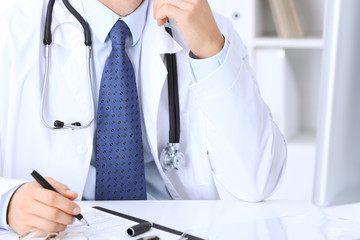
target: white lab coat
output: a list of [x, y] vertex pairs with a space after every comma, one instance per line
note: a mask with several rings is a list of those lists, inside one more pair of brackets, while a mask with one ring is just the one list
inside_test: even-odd
[[[227, 194], [246, 201], [259, 201], [269, 196], [277, 185], [282, 174], [286, 156], [286, 145], [283, 137], [278, 128], [273, 122], [270, 111], [262, 100], [250, 68], [245, 50], [240, 38], [226, 19], [216, 15], [219, 27], [230, 44], [226, 60], [221, 67], [200, 82], [195, 82], [188, 61], [189, 50], [182, 38], [179, 29], [173, 24], [175, 41], [165, 31], [163, 27], [158, 27], [153, 19], [151, 2], [144, 32], [142, 37], [140, 85], [140, 98], [149, 145], [165, 184], [174, 199], [221, 199]], [[83, 130], [49, 130], [41, 123], [40, 116], [41, 93], [45, 68], [44, 47], [42, 43], [45, 13], [47, 1], [41, 0], [20, 0], [14, 9], [7, 12], [0, 22], [0, 98], [0, 194], [4, 193], [23, 180], [32, 180], [28, 170], [32, 168], [65, 184], [78, 193], [81, 200], [93, 149], [94, 124]], [[48, 92], [44, 110], [45, 119], [49, 122], [60, 119], [70, 122], [74, 120], [84, 122], [89, 119], [91, 106], [87, 84], [84, 46], [82, 28], [75, 18], [66, 10], [61, 1], [57, 0], [54, 8], [52, 25], [53, 41], [51, 48], [51, 63]], [[165, 174], [161, 169], [158, 158], [168, 139], [168, 117], [166, 77], [167, 71], [163, 59], [163, 54], [169, 52], [177, 52], [181, 122], [181, 149], [187, 160], [184, 169]], [[79, 0], [71, 0], [72, 5], [83, 15], [83, 11]]]

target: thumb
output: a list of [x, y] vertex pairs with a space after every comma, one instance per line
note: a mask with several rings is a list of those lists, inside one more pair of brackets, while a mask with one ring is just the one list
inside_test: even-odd
[[49, 177], [47, 177], [46, 180], [62, 195], [67, 198], [71, 200], [75, 200], [77, 198], [78, 194], [72, 191], [65, 185]]

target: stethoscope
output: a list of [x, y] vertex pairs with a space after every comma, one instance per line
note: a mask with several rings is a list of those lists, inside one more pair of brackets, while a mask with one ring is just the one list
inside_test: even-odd
[[[89, 25], [84, 19], [71, 5], [67, 0], [63, 0], [64, 5], [79, 22], [83, 27], [85, 38], [87, 70], [87, 74], [89, 89], [90, 101], [92, 102], [91, 113], [91, 117], [84, 125], [77, 121], [72, 123], [66, 123], [60, 120], [55, 120], [52, 126], [44, 119], [44, 104], [48, 80], [50, 45], [52, 41], [51, 29], [52, 15], [55, 0], [49, 0], [47, 8], [45, 23], [44, 36], [43, 42], [45, 46], [45, 70], [41, 100], [41, 121], [48, 129], [70, 129], [74, 130], [87, 128], [91, 125], [95, 118], [95, 105], [93, 97], [93, 92], [91, 75], [90, 70], [91, 48], [92, 43], [91, 38], [91, 33]], [[165, 54], [168, 73], [169, 125], [169, 142], [160, 154], [160, 162], [163, 170], [167, 172], [174, 169], [178, 170], [185, 165], [185, 158], [183, 153], [179, 152], [180, 136], [180, 109], [179, 105], [178, 84], [176, 54]], [[173, 37], [169, 22], [166, 22], [165, 27], [166, 31]]]

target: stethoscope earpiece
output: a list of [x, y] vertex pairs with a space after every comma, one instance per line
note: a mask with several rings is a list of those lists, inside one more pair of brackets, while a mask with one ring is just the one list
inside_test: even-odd
[[54, 127], [58, 129], [59, 128], [63, 128], [64, 126], [64, 122], [63, 122], [59, 120], [55, 120], [54, 123]]
[[65, 127], [66, 128], [70, 128], [74, 129], [80, 127], [81, 127], [81, 123], [80, 122], [76, 122], [72, 123], [71, 124], [70, 126], [65, 124], [63, 121], [57, 120], [55, 121], [54, 122], [54, 128], [56, 129], [60, 129]]

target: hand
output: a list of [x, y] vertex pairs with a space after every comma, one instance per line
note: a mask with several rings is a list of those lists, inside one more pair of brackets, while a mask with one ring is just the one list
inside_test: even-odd
[[178, 26], [185, 41], [193, 53], [200, 58], [207, 58], [218, 54], [224, 46], [224, 38], [219, 29], [216, 23], [207, 0], [155, 0], [154, 5], [154, 18], [156, 19], [159, 26], [163, 26], [169, 18], [174, 19]]
[[17, 189], [11, 199], [9, 204], [7, 217], [9, 226], [17, 233], [21, 235], [26, 233], [40, 230], [43, 232], [60, 232], [66, 229], [67, 225], [74, 223], [74, 215], [80, 214], [80, 207], [72, 201], [77, 198], [77, 194], [69, 190], [68, 187], [50, 178], [46, 178], [49, 183], [58, 191], [58, 193], [43, 188], [40, 184], [35, 181], [27, 183]]

